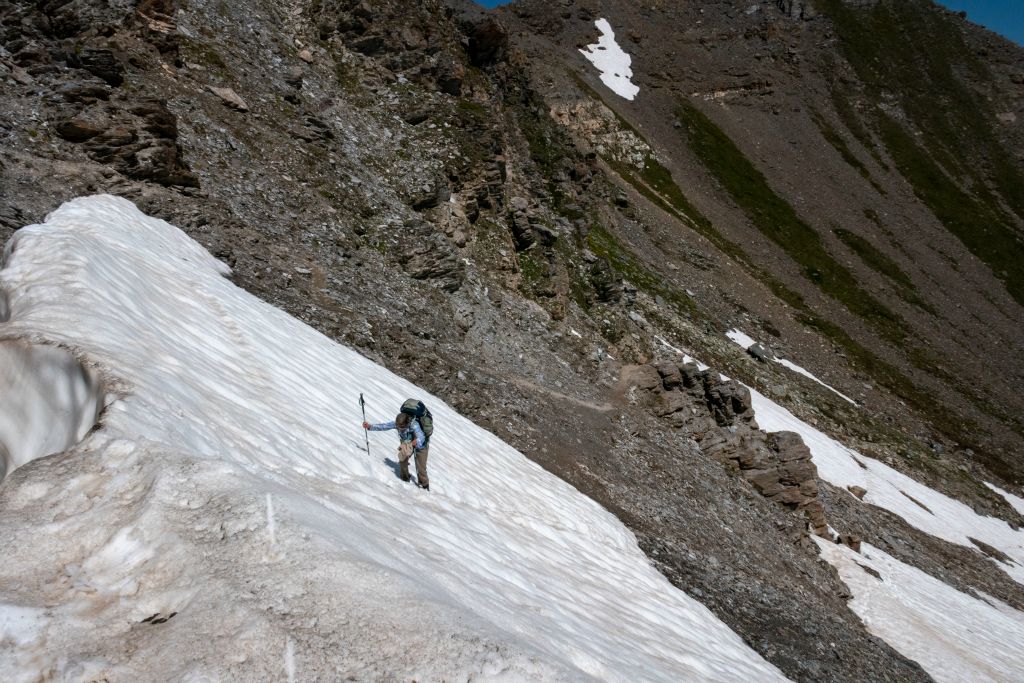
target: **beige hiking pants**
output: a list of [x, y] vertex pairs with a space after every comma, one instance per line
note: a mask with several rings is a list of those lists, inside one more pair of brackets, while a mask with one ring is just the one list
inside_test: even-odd
[[399, 455], [400, 473], [402, 480], [408, 480], [410, 475], [409, 470], [409, 461], [412, 455], [415, 455], [416, 472], [417, 482], [419, 486], [424, 487], [428, 486], [429, 482], [427, 474], [427, 462], [429, 451], [429, 445], [424, 448], [407, 454], [403, 452], [405, 449], [400, 450]]

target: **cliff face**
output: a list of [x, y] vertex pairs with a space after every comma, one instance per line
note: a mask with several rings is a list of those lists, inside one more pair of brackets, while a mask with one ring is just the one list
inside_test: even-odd
[[[850, 596], [807, 537], [806, 518], [820, 531], [822, 518], [955, 585], [1024, 606], [1019, 588], [976, 552], [933, 539], [817, 480], [802, 454], [798, 472], [784, 472], [790, 437], [766, 439], [747, 423], [742, 389], [686, 373], [683, 351], [770, 396], [842, 442], [966, 502], [976, 510], [1018, 523], [1022, 519], [981, 481], [1019, 487], [1024, 371], [1021, 363], [1024, 106], [1024, 52], [926, 2], [652, 3], [523, 1], [491, 14], [467, 4], [435, 2], [0, 2], [0, 238], [80, 194], [116, 193], [184, 229], [231, 267], [236, 283], [436, 393], [620, 516], [665, 574], [708, 606], [772, 662], [796, 679], [923, 678], [920, 669], [869, 634], [843, 601]], [[610, 91], [578, 48], [596, 43], [603, 17], [628, 55], [638, 94], [631, 102]], [[756, 361], [724, 336], [738, 328], [816, 375], [852, 402], [777, 363]], [[355, 407], [339, 406], [339, 424], [358, 417]]]

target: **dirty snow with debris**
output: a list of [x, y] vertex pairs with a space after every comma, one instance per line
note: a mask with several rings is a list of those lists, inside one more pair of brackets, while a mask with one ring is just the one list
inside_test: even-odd
[[[66, 203], [43, 224], [20, 229], [10, 241], [0, 284], [9, 297], [10, 321], [0, 324], [0, 343], [65, 348], [75, 357], [68, 377], [97, 376], [103, 385], [100, 425], [55, 458], [24, 455], [0, 487], [0, 681], [185, 679], [542, 680], [779, 680], [783, 677], [704, 607], [673, 587], [651, 566], [629, 531], [611, 514], [430, 394], [231, 284], [226, 267], [175, 227], [142, 214], [127, 200], [101, 195]], [[388, 420], [407, 396], [422, 397], [434, 414], [430, 493], [401, 482], [394, 473], [395, 434], [373, 433], [366, 452], [357, 398], [365, 392], [370, 421]], [[61, 426], [81, 438], [78, 418]]]
[[985, 485], [1000, 495], [1020, 514], [1024, 515], [1024, 498], [1004, 490], [989, 482], [985, 482]]
[[608, 21], [604, 17], [595, 21], [595, 25], [601, 34], [597, 43], [587, 45], [585, 49], [579, 50], [587, 60], [591, 62], [601, 73], [601, 80], [607, 87], [620, 96], [632, 102], [639, 92], [639, 87], [632, 83], [631, 56], [622, 49], [616, 41], [614, 33]]
[[905, 656], [916, 661], [939, 683], [1020, 681], [1024, 673], [1024, 614], [993, 597], [979, 592], [978, 597], [964, 593], [868, 544], [862, 544], [860, 555], [845, 546], [815, 538], [822, 555], [833, 566], [854, 596], [849, 605], [872, 633], [880, 637]]
[[980, 515], [967, 505], [921, 483], [877, 460], [863, 455], [847, 447], [805, 422], [749, 386], [757, 425], [766, 432], [791, 431], [798, 433], [810, 450], [820, 477], [839, 488], [858, 486], [866, 489], [864, 502], [889, 510], [920, 530], [949, 542], [974, 549], [979, 548], [970, 539], [975, 539], [992, 546], [1009, 556], [1010, 562], [991, 561], [1018, 583], [1024, 584], [1024, 531], [1016, 530], [999, 518]]
[[[857, 405], [857, 402], [829, 385], [804, 368], [784, 358], [778, 357], [773, 357], [772, 360], [795, 372], [812, 380], [829, 390], [853, 405]], [[731, 340], [746, 350], [758, 343], [758, 342], [746, 334], [739, 330], [734, 329], [727, 332], [726, 336]]]

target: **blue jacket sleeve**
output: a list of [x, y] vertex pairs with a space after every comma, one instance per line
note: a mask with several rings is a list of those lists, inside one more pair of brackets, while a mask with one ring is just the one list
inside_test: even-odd
[[414, 445], [416, 449], [422, 449], [426, 442], [426, 437], [420, 426], [419, 421], [416, 420], [412, 422], [412, 426], [415, 437], [414, 438]]
[[395, 429], [397, 428], [394, 421], [387, 422], [375, 424], [371, 424], [368, 431], [385, 431]]

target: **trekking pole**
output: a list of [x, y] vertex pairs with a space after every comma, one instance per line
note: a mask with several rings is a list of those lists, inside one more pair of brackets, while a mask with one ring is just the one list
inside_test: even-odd
[[[363, 418], [363, 422], [366, 423], [365, 403], [362, 392], [360, 394], [359, 401], [362, 411]], [[368, 434], [368, 430], [364, 429], [364, 433], [366, 440], [366, 449], [368, 456], [370, 452], [369, 449]]]

